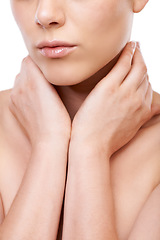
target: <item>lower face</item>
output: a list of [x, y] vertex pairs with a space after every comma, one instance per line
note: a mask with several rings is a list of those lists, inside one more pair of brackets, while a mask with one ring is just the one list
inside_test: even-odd
[[[10, 0], [13, 14], [22, 34], [26, 46], [31, 57], [41, 70], [47, 80], [51, 83], [58, 86], [65, 86], [77, 84], [89, 78], [106, 65], [118, 54], [129, 40], [130, 38], [133, 16], [131, 0], [60, 0], [62, 1], [48, 0], [45, 5], [45, 0]], [[45, 40], [55, 40], [55, 39], [71, 43], [76, 45], [76, 48], [69, 54], [60, 58], [50, 58], [42, 55], [37, 47], [38, 43]], [[47, 17], [42, 17], [45, 24], [45, 28], [35, 22], [35, 16], [43, 16], [43, 13], [47, 13], [47, 16], [53, 16], [52, 21], [53, 22], [59, 18], [59, 24], [47, 25]]]

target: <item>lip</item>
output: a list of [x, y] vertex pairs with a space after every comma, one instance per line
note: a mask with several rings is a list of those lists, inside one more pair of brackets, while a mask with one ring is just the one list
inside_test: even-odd
[[75, 49], [77, 45], [69, 43], [62, 41], [57, 40], [54, 40], [50, 41], [46, 41], [40, 42], [37, 46], [39, 49], [41, 54], [46, 57], [51, 58], [60, 58], [65, 56], [72, 52]]
[[45, 47], [51, 47], [49, 48], [58, 47], [63, 47], [61, 46], [66, 47], [73, 47], [77, 45], [69, 43], [68, 42], [57, 40], [52, 40], [50, 41], [43, 41], [38, 44], [37, 47], [41, 49]]

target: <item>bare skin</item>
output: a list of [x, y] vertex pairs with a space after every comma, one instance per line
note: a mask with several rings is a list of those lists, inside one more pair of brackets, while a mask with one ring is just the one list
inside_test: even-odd
[[[160, 191], [157, 189], [155, 196], [155, 202], [151, 205], [150, 209], [146, 211], [145, 215], [141, 217], [140, 212], [144, 211], [146, 206], [152, 197], [152, 192], [160, 182], [160, 174], [159, 147], [158, 143], [159, 139], [158, 133], [160, 128], [160, 115], [157, 115], [150, 120], [137, 134], [132, 142], [120, 150], [112, 157], [111, 166], [111, 170], [112, 186], [116, 208], [115, 214], [117, 221], [117, 229], [121, 240], [130, 233], [130, 225], [134, 230], [133, 226], [139, 223], [138, 230], [134, 229], [137, 239], [146, 232], [146, 228], [150, 227], [150, 239], [152, 238], [154, 233], [159, 227], [159, 212], [158, 214], [159, 207]], [[3, 164], [1, 163], [0, 173], [1, 191], [3, 202], [4, 214], [0, 217], [2, 222], [9, 210], [19, 188], [30, 159], [31, 147], [23, 131], [13, 116], [8, 109], [8, 103], [11, 90], [8, 90], [1, 93], [1, 105], [3, 109], [1, 107], [1, 127], [0, 132], [1, 130], [0, 146], [2, 147], [1, 152], [1, 159], [4, 159]], [[130, 199], [135, 199], [135, 189], [140, 189], [136, 191], [137, 202], [136, 206]], [[157, 218], [153, 223], [147, 221], [152, 217], [152, 219]], [[158, 93], [156, 96], [158, 102], [160, 102], [160, 97]], [[140, 216], [142, 219], [140, 223], [136, 216]], [[142, 174], [143, 174], [145, 181], [141, 181]], [[59, 231], [59, 240], [61, 239], [61, 234]], [[151, 157], [154, 151], [156, 156]], [[141, 146], [138, 151], [136, 146]], [[62, 230], [62, 221], [61, 223], [60, 230]], [[158, 240], [159, 235], [154, 239]], [[148, 233], [145, 239], [147, 239]]]
[[[145, 209], [145, 205], [147, 205], [152, 197], [152, 192], [160, 182], [160, 170], [158, 142], [159, 140], [158, 132], [160, 128], [160, 115], [158, 115], [149, 120], [137, 134], [133, 141], [114, 155], [113, 155], [111, 163], [111, 170], [112, 186], [116, 208], [115, 212], [117, 220], [117, 226], [118, 232], [122, 240], [130, 232], [130, 228], [137, 217]], [[1, 165], [1, 192], [3, 200], [4, 213], [1, 217], [1, 221], [4, 219], [8, 212], [19, 188], [23, 176], [26, 170], [29, 160], [31, 149], [29, 142], [22, 130], [8, 109], [8, 103], [11, 90], [1, 92], [1, 106], [3, 106], [1, 122], [1, 146], [3, 149], [3, 153], [1, 150], [2, 158], [6, 160]], [[148, 211], [147, 209], [144, 217], [142, 214], [142, 221], [136, 220], [135, 225], [139, 223], [138, 229], [137, 238], [146, 231], [146, 227], [150, 227], [150, 237], [151, 239], [153, 227], [153, 234], [157, 228], [158, 230], [159, 216], [158, 210], [159, 206], [160, 192], [158, 188], [154, 198], [157, 200], [153, 203]], [[133, 190], [133, 185], [135, 189], [139, 189], [139, 194], [136, 195], [137, 199], [137, 203], [135, 207], [133, 201], [131, 205], [131, 199], [135, 199], [135, 190]], [[153, 218], [157, 216], [156, 223], [154, 219], [154, 224], [148, 223], [148, 218], [152, 217]], [[156, 96], [158, 102], [160, 102], [160, 97], [158, 93]], [[157, 153], [154, 157], [147, 157], [152, 155], [153, 151]], [[146, 180], [141, 182], [142, 174]], [[141, 147], [137, 151], [137, 145], [139, 146], [140, 143]], [[61, 239], [61, 233], [60, 233], [58, 239]], [[141, 167], [136, 170], [137, 166]], [[154, 239], [157, 240], [159, 235]], [[130, 157], [134, 154], [134, 158]], [[62, 221], [61, 223], [60, 230], [62, 226]], [[17, 152], [17, 145], [19, 150]]]
[[[157, 113], [151, 120], [147, 121], [132, 140], [125, 146], [112, 155], [110, 160], [111, 166], [111, 174], [113, 195], [114, 197], [115, 211], [116, 227], [119, 239], [127, 239], [136, 236], [136, 229], [140, 229], [137, 236], [138, 238], [140, 231], [142, 235], [145, 229], [143, 215], [146, 220], [147, 211], [150, 216], [156, 207], [152, 205], [153, 209], [149, 207], [149, 213], [147, 207], [143, 208], [146, 201], [148, 206], [150, 200], [153, 196], [152, 192], [160, 182], [159, 146], [159, 137], [160, 117]], [[19, 188], [23, 177], [29, 162], [32, 149], [24, 130], [17, 122], [9, 110], [9, 102], [11, 90], [9, 90], [1, 93], [1, 130], [1, 157], [2, 161], [1, 163], [0, 186], [4, 210], [4, 214], [1, 217], [3, 221], [9, 210]], [[159, 94], [155, 94], [153, 99], [155, 104], [160, 104], [160, 99]], [[159, 194], [158, 187], [154, 194], [155, 203], [158, 205]], [[158, 222], [158, 216], [157, 220], [154, 224], [154, 228], [150, 229], [153, 231], [159, 229]], [[142, 211], [141, 217], [137, 219], [138, 215]], [[136, 202], [131, 200], [135, 199], [135, 190], [136, 192]], [[141, 176], [143, 176], [143, 181], [141, 181]], [[143, 225], [138, 223], [143, 221]], [[60, 234], [58, 239], [61, 239]], [[145, 225], [149, 224], [147, 221]], [[142, 218], [141, 221], [138, 219]]]
[[[153, 94], [149, 81], [146, 67], [139, 49], [133, 54], [134, 44], [129, 44], [128, 50], [120, 56], [120, 63], [118, 56], [130, 38], [134, 13], [140, 12], [148, 1], [144, 0], [66, 0], [39, 0], [27, 1], [11, 0], [12, 12], [20, 30], [29, 54], [27, 58], [23, 60], [20, 72], [17, 76], [13, 89], [1, 93], [0, 152], [0, 173], [1, 211], [0, 240], [56, 240], [64, 194], [64, 219], [60, 223], [60, 229], [58, 239], [69, 240], [103, 240], [132, 239], [139, 238], [147, 240], [145, 228], [149, 226], [153, 226], [150, 230], [151, 236], [159, 240], [158, 209], [159, 188], [152, 194], [154, 188], [159, 185], [159, 99], [159, 94]], [[61, 58], [50, 58], [41, 54], [38, 44], [43, 40], [50, 41], [56, 40], [64, 41], [76, 46], [73, 52]], [[144, 216], [154, 216], [144, 223]], [[66, 187], [65, 186], [67, 163], [68, 167]], [[61, 238], [62, 226], [63, 234]]]

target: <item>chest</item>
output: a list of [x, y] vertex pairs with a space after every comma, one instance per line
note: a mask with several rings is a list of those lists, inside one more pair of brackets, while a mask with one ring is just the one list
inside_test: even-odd
[[[115, 207], [115, 213], [117, 230], [120, 236], [127, 236], [131, 229], [142, 207], [149, 196], [153, 189], [158, 183], [160, 180], [160, 161], [153, 157], [153, 153], [150, 145], [143, 141], [142, 145], [143, 134], [135, 138], [128, 144], [121, 149], [111, 157], [111, 183], [113, 191], [113, 196]], [[17, 140], [8, 145], [5, 145], [5, 149], [4, 160], [2, 166], [3, 170], [1, 176], [1, 189], [4, 205], [5, 215], [7, 214], [15, 197], [17, 193], [26, 170], [27, 169], [31, 151], [30, 148], [25, 146], [26, 142], [21, 141], [21, 143]], [[63, 218], [63, 209], [62, 207], [60, 223], [59, 226], [58, 240], [62, 239], [61, 232], [62, 234]]]

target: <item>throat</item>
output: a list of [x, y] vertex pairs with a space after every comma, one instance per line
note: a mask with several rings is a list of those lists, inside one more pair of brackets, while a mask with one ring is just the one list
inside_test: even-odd
[[93, 75], [87, 79], [77, 84], [69, 86], [54, 86], [57, 91], [69, 114], [71, 119], [72, 120], [83, 102], [89, 94], [97, 84], [99, 82], [105, 77], [106, 77], [108, 73], [109, 73], [116, 63], [117, 62], [120, 55], [120, 53], [106, 65]]

